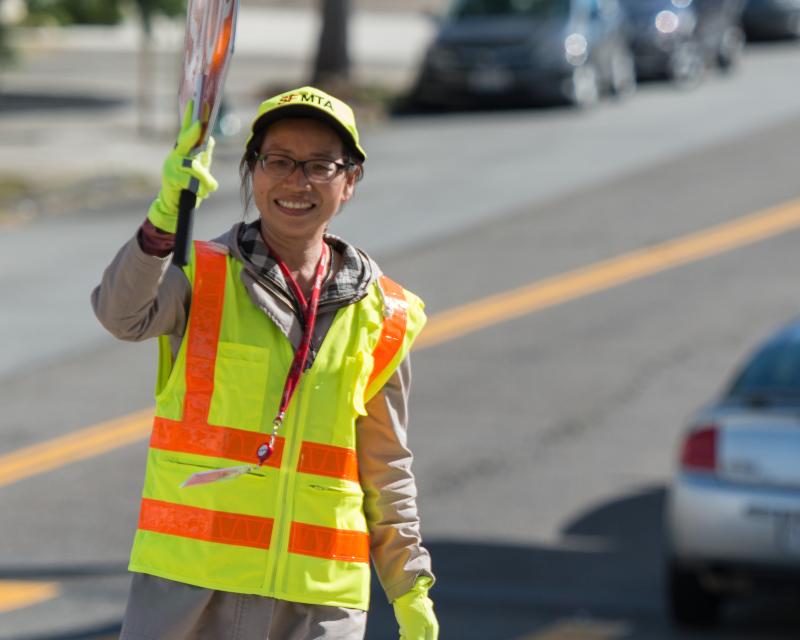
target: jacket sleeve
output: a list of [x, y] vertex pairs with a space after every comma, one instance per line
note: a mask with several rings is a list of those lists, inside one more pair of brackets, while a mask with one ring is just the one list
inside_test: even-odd
[[140, 246], [138, 236], [133, 238], [122, 247], [103, 274], [101, 282], [91, 293], [92, 307], [100, 323], [114, 336], [123, 340], [138, 341], [163, 335], [182, 336], [185, 330], [191, 293], [190, 284], [182, 270], [172, 265], [169, 256], [161, 257], [145, 253]]
[[365, 495], [365, 511], [370, 532], [371, 555], [378, 577], [390, 602], [409, 591], [419, 576], [433, 577], [429, 552], [422, 546], [416, 498], [417, 490], [411, 467], [413, 456], [407, 445], [407, 402], [410, 379], [410, 360], [406, 358], [384, 386], [366, 405], [367, 415], [359, 419], [357, 426], [359, 472]]

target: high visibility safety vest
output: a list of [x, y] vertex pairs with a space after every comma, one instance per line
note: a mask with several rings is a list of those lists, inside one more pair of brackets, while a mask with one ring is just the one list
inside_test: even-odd
[[257, 462], [256, 450], [266, 441], [294, 353], [290, 342], [251, 300], [240, 278], [243, 266], [217, 244], [195, 242], [193, 258], [185, 269], [192, 286], [192, 301], [186, 333], [174, 363], [164, 348], [156, 394], [156, 413], [150, 444], [138, 527], [131, 555], [130, 570], [212, 589], [273, 597], [294, 602], [367, 609], [369, 604], [369, 540], [356, 454], [356, 419], [366, 414], [365, 403], [381, 389], [410, 349], [426, 320], [421, 300], [384, 276], [377, 279], [364, 299], [339, 309], [311, 368], [305, 372], [289, 407], [272, 456], [265, 465], [232, 480], [185, 488], [179, 486], [193, 472]]

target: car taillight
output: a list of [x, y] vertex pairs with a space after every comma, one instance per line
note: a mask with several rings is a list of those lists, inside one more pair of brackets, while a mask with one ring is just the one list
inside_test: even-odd
[[681, 454], [681, 465], [685, 470], [715, 471], [717, 463], [717, 448], [718, 430], [716, 425], [707, 425], [694, 430], [685, 438]]

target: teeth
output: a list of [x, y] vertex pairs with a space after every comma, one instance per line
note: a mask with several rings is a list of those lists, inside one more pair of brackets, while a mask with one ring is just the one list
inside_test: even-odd
[[280, 206], [291, 209], [309, 209], [313, 206], [311, 203], [303, 202], [299, 202], [283, 200], [277, 200], [277, 202]]

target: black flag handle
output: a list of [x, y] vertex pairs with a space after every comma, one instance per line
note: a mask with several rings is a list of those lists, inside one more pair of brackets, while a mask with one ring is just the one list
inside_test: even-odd
[[178, 219], [172, 263], [178, 267], [182, 267], [188, 264], [188, 260], [190, 253], [190, 245], [192, 238], [192, 231], [194, 214], [193, 214], [196, 204], [196, 194], [187, 189], [183, 189], [180, 194], [179, 203]]

